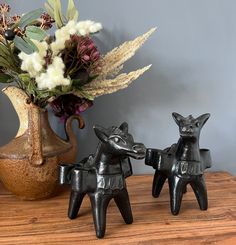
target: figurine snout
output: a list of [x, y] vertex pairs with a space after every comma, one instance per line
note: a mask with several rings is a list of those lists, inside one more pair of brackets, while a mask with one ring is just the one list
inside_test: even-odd
[[134, 155], [132, 155], [133, 157], [137, 159], [141, 159], [145, 158], [146, 152], [146, 148], [144, 144], [140, 143], [135, 143], [137, 144], [134, 144], [132, 148]]

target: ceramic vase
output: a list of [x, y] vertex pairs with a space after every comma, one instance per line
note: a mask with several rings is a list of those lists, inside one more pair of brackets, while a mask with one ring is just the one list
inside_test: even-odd
[[58, 183], [59, 171], [58, 165], [61, 163], [75, 163], [77, 152], [77, 140], [72, 130], [72, 123], [73, 119], [79, 120], [78, 121], [80, 129], [85, 125], [81, 117], [77, 116], [73, 116], [67, 119], [65, 123], [65, 128], [67, 139], [65, 140], [56, 135], [49, 124], [47, 110], [40, 108], [29, 102], [29, 98], [24, 91], [13, 86], [9, 86], [3, 90], [10, 100], [19, 118], [20, 126], [15, 138], [11, 140], [8, 144], [0, 148], [0, 179], [6, 188], [20, 198], [26, 200], [32, 200], [48, 198], [54, 195], [57, 191], [59, 187]]

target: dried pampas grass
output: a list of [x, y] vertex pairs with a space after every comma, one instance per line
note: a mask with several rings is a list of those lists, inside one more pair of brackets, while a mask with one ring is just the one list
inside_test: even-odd
[[145, 67], [131, 72], [127, 74], [123, 73], [119, 75], [119, 73], [123, 68], [123, 64], [135, 54], [135, 53], [145, 42], [156, 29], [157, 28], [152, 28], [146, 33], [142, 35], [131, 41], [127, 41], [120, 46], [115, 48], [111, 51], [106, 54], [103, 58], [102, 69], [98, 77], [88, 84], [84, 85], [81, 91], [77, 91], [75, 95], [79, 96], [83, 95], [91, 99], [105, 94], [109, 94], [128, 87], [131, 82], [135, 80], [151, 67], [151, 65]]

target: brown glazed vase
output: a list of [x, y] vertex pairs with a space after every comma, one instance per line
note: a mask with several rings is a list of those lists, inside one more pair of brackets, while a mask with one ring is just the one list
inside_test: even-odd
[[12, 86], [9, 86], [3, 90], [12, 103], [19, 117], [20, 125], [18, 132], [15, 138], [6, 145], [0, 148], [0, 179], [7, 189], [22, 199], [27, 200], [34, 200], [47, 198], [55, 194], [58, 189], [58, 177], [59, 175], [58, 164], [63, 163], [72, 163], [76, 161], [77, 147], [77, 141], [72, 129], [72, 123], [73, 119], [78, 120], [79, 128], [83, 128], [84, 123], [81, 117], [77, 116], [73, 116], [68, 119], [65, 124], [65, 129], [68, 140], [64, 140], [55, 134], [51, 128], [48, 119], [48, 112], [28, 102], [30, 100], [23, 90]]

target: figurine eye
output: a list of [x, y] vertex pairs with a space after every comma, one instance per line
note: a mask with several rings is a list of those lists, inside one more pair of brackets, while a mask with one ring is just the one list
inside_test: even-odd
[[199, 124], [201, 123], [197, 122], [195, 123], [196, 127], [199, 127], [201, 125]]
[[116, 137], [113, 138], [114, 142], [118, 143], [120, 140], [120, 138]]

